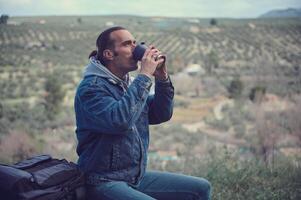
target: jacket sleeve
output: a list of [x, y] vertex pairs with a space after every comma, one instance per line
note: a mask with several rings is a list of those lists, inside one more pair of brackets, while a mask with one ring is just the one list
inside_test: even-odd
[[148, 114], [149, 118], [149, 123], [152, 124], [158, 124], [164, 122], [165, 122], [171, 119], [173, 112], [173, 106], [174, 88], [170, 79], [168, 76], [168, 80], [164, 81], [160, 81], [156, 80], [155, 89], [155, 94], [148, 97], [148, 98], [147, 102], [149, 106], [149, 110]]
[[132, 127], [140, 115], [146, 103], [149, 92], [152, 82], [150, 78], [145, 75], [139, 74], [132, 83], [121, 99], [117, 100], [111, 95], [109, 90], [96, 85], [85, 87], [82, 88], [82, 91], [79, 91], [79, 103], [86, 117], [85, 122], [87, 129], [103, 133], [114, 134], [120, 134], [128, 132]]

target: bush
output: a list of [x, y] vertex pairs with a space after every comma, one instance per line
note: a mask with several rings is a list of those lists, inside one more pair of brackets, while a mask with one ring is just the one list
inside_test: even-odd
[[[294, 161], [280, 155], [276, 158], [272, 167], [267, 167], [264, 163], [257, 161], [254, 157], [250, 157], [241, 155], [239, 156], [224, 149], [217, 148], [206, 158], [200, 159], [192, 155], [189, 158], [185, 156], [184, 163], [180, 164], [173, 161], [165, 164], [164, 170], [182, 173], [205, 178], [210, 181], [212, 188], [212, 199], [219, 200], [231, 200], [235, 199], [254, 200], [265, 200], [276, 199], [295, 200], [300, 199], [301, 175], [300, 162], [301, 162], [300, 158]], [[158, 168], [157, 170], [162, 170], [161, 165], [156, 160]], [[297, 162], [298, 164], [293, 164]]]
[[54, 116], [58, 114], [59, 112], [62, 101], [65, 95], [62, 89], [62, 85], [61, 80], [58, 74], [56, 73], [54, 73], [49, 76], [48, 77], [45, 83], [45, 89], [46, 93], [45, 98], [45, 102], [47, 115], [50, 120], [54, 118]]
[[32, 132], [39, 131], [46, 128], [47, 117], [45, 114], [45, 109], [44, 105], [40, 104], [34, 105], [32, 108], [28, 103], [24, 102], [20, 102], [22, 103], [8, 104], [3, 104], [2, 115], [2, 117], [0, 117], [0, 134], [7, 134], [10, 130], [17, 129], [21, 129], [27, 132], [34, 133]]
[[11, 131], [10, 133], [4, 136], [1, 140], [0, 147], [0, 151], [2, 152], [0, 156], [0, 161], [3, 162], [7, 163], [11, 163], [22, 160], [30, 156], [34, 153], [36, 152], [35, 146], [32, 138], [26, 132], [20, 131]]
[[254, 102], [261, 102], [266, 92], [266, 87], [258, 86], [254, 87], [250, 90], [249, 96], [249, 99]]
[[226, 89], [228, 89], [229, 97], [229, 98], [233, 98], [236, 99], [241, 97], [243, 89], [243, 82], [239, 79], [241, 78], [237, 77], [235, 78], [231, 81], [230, 86]]
[[214, 159], [209, 162], [207, 167], [208, 171], [205, 175], [211, 182], [213, 186], [213, 199], [221, 199], [225, 200], [230, 199], [243, 199], [247, 200], [262, 199], [279, 199], [294, 200], [300, 199], [300, 191], [299, 193], [301, 182], [301, 171], [300, 167], [294, 165], [291, 160], [283, 159], [277, 161], [272, 168], [268, 168], [262, 163], [255, 161], [257, 160], [243, 161], [237, 161], [237, 158], [224, 156], [224, 157]]

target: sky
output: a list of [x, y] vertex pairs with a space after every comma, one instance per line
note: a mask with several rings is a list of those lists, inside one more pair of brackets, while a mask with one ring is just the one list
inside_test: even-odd
[[26, 16], [49, 15], [121, 15], [156, 16], [179, 17], [192, 17], [205, 18], [216, 17], [239, 18], [253, 18], [265, 13], [266, 12], [274, 9], [301, 8], [301, 0], [0, 0], [0, 14], [6, 14], [10, 16]]

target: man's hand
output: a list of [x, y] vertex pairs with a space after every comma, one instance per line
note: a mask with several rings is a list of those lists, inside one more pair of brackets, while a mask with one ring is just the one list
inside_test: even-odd
[[[163, 73], [161, 70], [161, 69], [156, 70], [156, 67], [160, 64], [164, 62], [164, 59], [160, 59], [156, 61], [156, 57], [160, 54], [160, 51], [152, 46], [153, 45], [149, 46], [145, 52], [143, 57], [141, 61], [141, 66], [140, 73], [144, 74], [150, 77], [154, 75], [157, 79], [157, 74], [160, 78]], [[156, 76], [154, 71], [159, 71], [157, 72], [156, 72]], [[163, 65], [162, 69], [164, 67]], [[166, 71], [166, 66], [165, 69]]]
[[163, 60], [160, 64], [162, 63], [162, 66], [161, 67], [156, 69], [154, 73], [155, 78], [158, 80], [167, 80], [168, 76], [166, 62], [166, 57], [165, 59], [161, 59]]

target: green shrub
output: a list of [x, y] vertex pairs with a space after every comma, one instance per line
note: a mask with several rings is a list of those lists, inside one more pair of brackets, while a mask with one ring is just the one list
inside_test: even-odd
[[[275, 159], [274, 163], [271, 167], [267, 167], [263, 162], [257, 161], [254, 157], [250, 157], [241, 155], [239, 156], [233, 153], [230, 153], [219, 148], [217, 148], [211, 155], [204, 159], [199, 159], [192, 155], [188, 158], [185, 154], [184, 164], [180, 164], [173, 161], [165, 164], [165, 168], [160, 167], [159, 161], [157, 160], [157, 165], [151, 165], [158, 167], [158, 170], [162, 170], [177, 172], [205, 178], [210, 181], [212, 188], [212, 199], [215, 200], [255, 200], [274, 200], [279, 199], [292, 200], [296, 200], [300, 199], [301, 179], [300, 159], [294, 161], [280, 155]], [[181, 168], [182, 165], [186, 166]]]
[[266, 87], [260, 86], [255, 86], [257, 87], [253, 87], [250, 91], [249, 95], [249, 99], [254, 102], [261, 102], [266, 92]]
[[243, 89], [244, 85], [243, 87], [243, 82], [241, 81], [239, 77], [237, 77], [233, 79], [230, 84], [228, 88], [227, 88], [229, 95], [230, 98], [232, 98], [236, 99], [240, 97], [241, 97]]
[[53, 119], [55, 115], [57, 115], [59, 112], [62, 101], [65, 95], [62, 89], [62, 86], [61, 79], [57, 73], [52, 73], [47, 79], [45, 85], [46, 96], [45, 97], [45, 102], [47, 115], [49, 119]]

